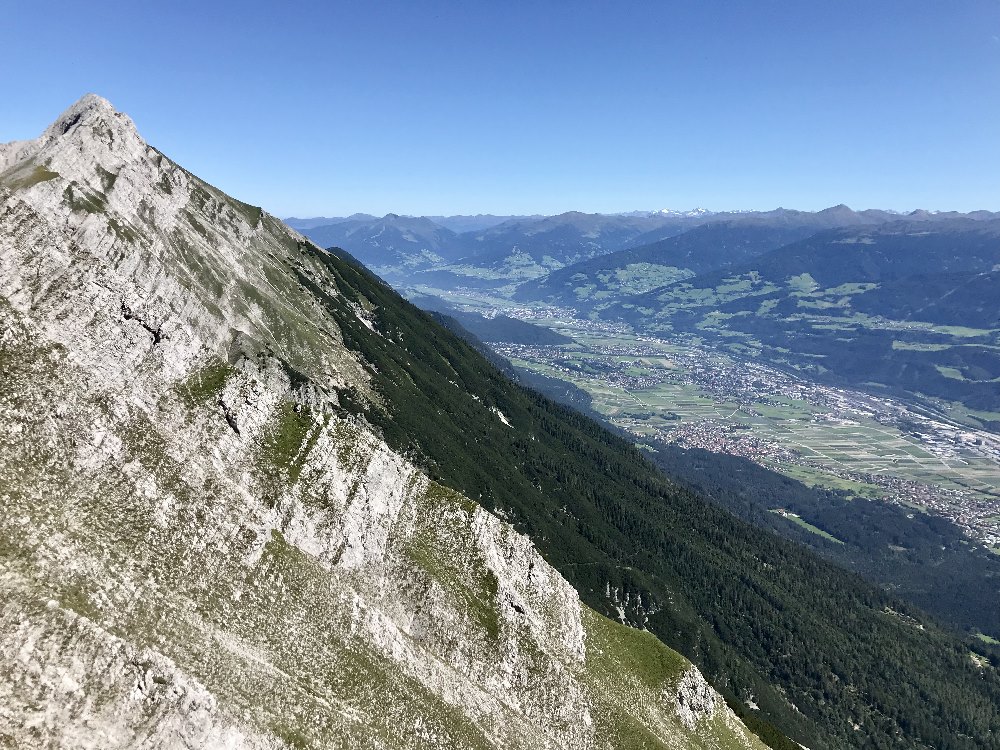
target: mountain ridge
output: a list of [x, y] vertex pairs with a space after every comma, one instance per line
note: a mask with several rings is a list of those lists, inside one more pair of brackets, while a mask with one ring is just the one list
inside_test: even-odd
[[0, 317], [0, 366], [6, 385], [0, 398], [4, 517], [0, 520], [2, 733], [16, 745], [151, 747], [602, 747], [652, 740], [665, 746], [706, 747], [724, 743], [760, 747], [688, 663], [649, 636], [604, 619], [581, 605], [574, 589], [510, 525], [432, 479], [345, 404], [383, 408], [368, 365], [346, 345], [344, 320], [392, 347], [377, 310], [337, 280], [349, 262], [326, 254], [258, 208], [228, 198], [146, 145], [129, 122], [102, 99], [87, 96], [35, 142], [0, 149]]
[[[699, 660], [741, 713], [756, 721], [772, 718], [817, 749], [894, 738], [935, 742], [960, 730], [957, 747], [973, 747], [997, 728], [995, 675], [977, 670], [959, 644], [922, 616], [780, 540], [754, 533], [658, 475], [636, 448], [585, 419], [507, 381], [475, 352], [342, 252], [323, 252], [261, 210], [228, 198], [140, 143], [127, 147], [135, 159], [81, 159], [75, 142], [69, 158], [25, 165], [50, 170], [28, 185], [19, 169], [2, 175], [0, 310], [8, 321], [0, 361], [14, 386], [1, 395], [3, 464], [19, 468], [0, 484], [13, 511], [0, 519], [0, 563], [11, 572], [0, 652], [20, 688], [6, 715], [64, 738], [89, 717], [91, 731], [106, 731], [116, 720], [154, 735], [243, 745], [478, 746], [709, 746], [754, 744], [684, 662], [650, 636], [601, 618], [579, 602], [651, 630]], [[680, 706], [700, 706], [689, 729]], [[99, 138], [103, 128], [78, 129], [81, 139]], [[869, 635], [863, 649], [855, 641], [859, 626]]]
[[[543, 278], [578, 263], [655, 244], [711, 224], [723, 224], [746, 229], [756, 227], [800, 232], [791, 239], [803, 238], [809, 228], [814, 232], [845, 226], [879, 225], [905, 219], [938, 223], [961, 217], [987, 222], [1000, 214], [915, 211], [908, 216], [876, 209], [855, 211], [842, 204], [814, 212], [780, 208], [769, 211], [724, 212], [694, 211], [683, 212], [641, 211], [618, 214], [589, 214], [573, 210], [556, 216], [498, 217], [490, 225], [460, 232], [463, 220], [478, 217], [416, 217], [388, 214], [380, 219], [364, 215], [317, 226], [311, 221], [302, 221], [300, 229], [321, 246], [340, 246], [349, 251], [378, 273], [402, 286], [424, 286], [500, 288], [522, 283], [530, 288]], [[437, 222], [452, 218], [449, 228]]]

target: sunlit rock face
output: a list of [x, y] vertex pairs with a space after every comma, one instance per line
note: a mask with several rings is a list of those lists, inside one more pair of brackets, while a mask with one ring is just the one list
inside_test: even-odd
[[[17, 747], [448, 748], [754, 747], [758, 745], [688, 663], [646, 634], [616, 625], [582, 607], [574, 589], [538, 555], [528, 539], [456, 492], [431, 482], [410, 460], [392, 451], [364, 419], [341, 407], [344, 390], [377, 403], [364, 361], [344, 344], [337, 322], [300, 282], [306, 277], [333, 296], [341, 292], [317, 248], [261, 210], [235, 201], [174, 164], [139, 137], [131, 120], [98, 96], [87, 95], [34, 141], [0, 145], [0, 744]], [[378, 310], [354, 310], [378, 337]]]

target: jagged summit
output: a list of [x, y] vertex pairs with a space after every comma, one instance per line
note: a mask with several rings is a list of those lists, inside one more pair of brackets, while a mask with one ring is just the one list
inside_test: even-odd
[[583, 606], [577, 592], [522, 534], [460, 492], [441, 485], [373, 424], [407, 407], [388, 388], [415, 377], [415, 399], [429, 392], [501, 441], [521, 429], [547, 440], [522, 391], [493, 384], [497, 373], [354, 262], [316, 247], [266, 213], [223, 194], [142, 142], [131, 121], [98, 96], [87, 95], [57, 119], [40, 138], [0, 149], [0, 494], [0, 733], [12, 746], [130, 748], [534, 748], [602, 750], [629, 745], [618, 736], [657, 737], [664, 748], [761, 747], [691, 664], [647, 634], [614, 623]]
[[187, 197], [183, 190], [174, 196], [167, 189], [173, 184], [180, 186], [188, 180], [183, 173], [143, 140], [131, 118], [115, 109], [107, 99], [88, 93], [66, 110], [37, 139], [0, 146], [0, 191], [7, 189], [25, 198], [31, 194], [31, 205], [44, 204], [46, 212], [61, 212], [71, 225], [89, 230], [89, 241], [101, 245], [95, 234], [114, 226], [119, 232], [129, 231], [138, 239], [146, 235], [145, 225], [152, 233], [173, 224]]
[[[108, 257], [128, 259], [129, 267], [125, 279], [118, 274], [100, 284], [108, 305], [117, 310], [148, 311], [146, 321], [165, 332], [175, 326], [174, 341], [186, 338], [190, 344], [221, 356], [216, 339], [234, 329], [306, 367], [307, 345], [296, 335], [277, 342], [278, 319], [256, 309], [245, 296], [270, 285], [254, 258], [266, 248], [295, 246], [305, 239], [260, 209], [233, 199], [175, 164], [143, 140], [132, 121], [103, 98], [89, 93], [65, 111], [36, 140], [8, 145], [6, 168], [0, 174], [0, 198], [9, 191], [12, 215], [23, 225], [49, 224], [83, 251], [66, 273], [91, 273], [91, 264], [103, 264]], [[16, 299], [44, 291], [31, 288], [29, 268], [13, 267], [7, 280]], [[321, 366], [326, 374], [315, 376], [326, 383], [341, 382], [341, 366]], [[356, 365], [327, 349], [328, 354], [356, 370]], [[325, 357], [323, 351], [311, 366], [316, 367]]]
[[116, 110], [108, 100], [94, 93], [87, 93], [61, 114], [45, 132], [41, 138], [55, 138], [67, 134], [73, 127], [92, 125], [114, 121], [120, 121], [134, 132], [136, 128], [128, 116]]
[[115, 151], [122, 160], [133, 156], [137, 147], [145, 146], [131, 118], [115, 109], [109, 101], [95, 94], [88, 93], [68, 108], [36, 139], [0, 145], [0, 173], [16, 167], [18, 163], [27, 159], [46, 160], [55, 158], [58, 151], [66, 150], [75, 151], [79, 154], [87, 152], [96, 160]]

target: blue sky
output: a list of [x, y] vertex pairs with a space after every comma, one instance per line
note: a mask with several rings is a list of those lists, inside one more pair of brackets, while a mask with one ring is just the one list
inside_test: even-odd
[[602, 2], [298, 2], [19, 2], [7, 9], [0, 60], [5, 90], [0, 102], [0, 141], [33, 137], [81, 94], [94, 90], [131, 115], [148, 141], [214, 185], [279, 215], [343, 215], [351, 213], [546, 213], [702, 206], [717, 209], [790, 207], [816, 209], [842, 202], [857, 208], [1000, 209], [1000, 0], [874, 0], [652, 3]]

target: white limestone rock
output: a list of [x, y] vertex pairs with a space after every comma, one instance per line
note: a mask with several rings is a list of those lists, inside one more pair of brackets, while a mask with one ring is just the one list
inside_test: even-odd
[[[391, 450], [365, 420], [343, 415], [336, 390], [349, 385], [359, 397], [380, 404], [360, 357], [345, 346], [336, 320], [300, 282], [304, 276], [333, 296], [341, 292], [305, 239], [262, 211], [226, 197], [143, 143], [130, 119], [88, 94], [35, 140], [0, 147], [0, 515], [0, 737], [16, 746], [120, 748], [416, 747], [608, 748], [618, 746], [616, 722], [631, 717], [662, 737], [663, 747], [690, 747], [723, 731], [703, 721], [709, 696], [694, 668], [665, 681], [659, 694], [625, 691], [615, 671], [595, 666], [593, 614], [523, 535], [459, 494], [435, 484], [409, 460]], [[755, 742], [731, 715], [726, 733]], [[601, 654], [610, 659], [617, 643], [602, 636]], [[372, 309], [353, 309], [376, 327]]]

